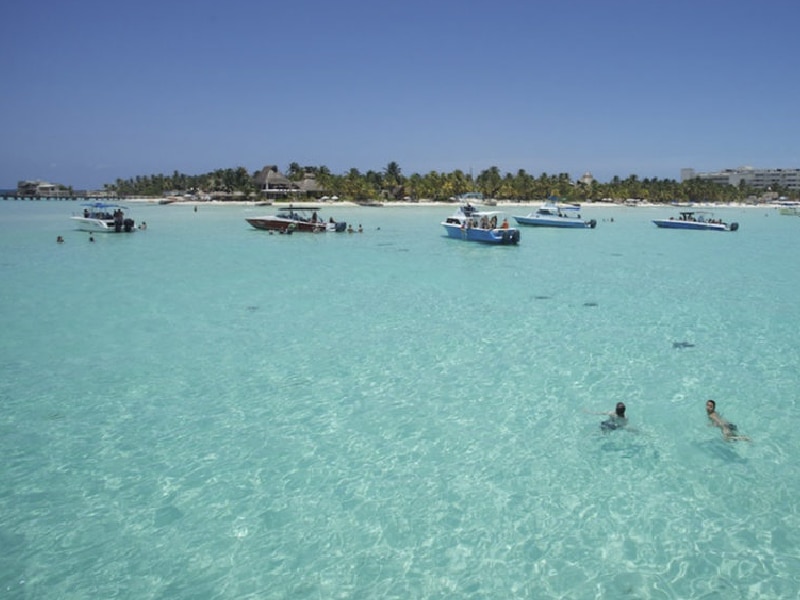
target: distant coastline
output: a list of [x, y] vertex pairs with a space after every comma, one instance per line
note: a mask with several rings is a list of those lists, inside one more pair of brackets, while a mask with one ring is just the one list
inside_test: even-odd
[[[140, 204], [182, 206], [196, 207], [200, 206], [217, 207], [231, 206], [256, 207], [265, 209], [287, 207], [292, 205], [358, 208], [373, 210], [382, 207], [423, 208], [444, 208], [458, 206], [457, 202], [423, 200], [419, 201], [383, 201], [368, 205], [363, 203], [346, 200], [305, 199], [301, 201], [291, 201], [275, 200], [266, 204], [262, 201], [246, 200], [209, 200], [176, 198], [164, 203], [164, 198], [144, 197], [19, 197], [5, 195], [0, 197], [1, 201], [38, 202], [75, 202], [100, 201], [115, 204]], [[758, 203], [735, 201], [726, 202], [656, 203], [631, 199], [627, 201], [586, 201], [579, 203], [583, 208], [618, 208], [631, 210], [653, 208], [666, 208], [692, 210], [731, 208], [768, 208], [775, 209], [784, 208], [785, 204], [779, 200], [771, 201], [766, 200]], [[497, 200], [490, 204], [480, 204], [488, 209], [499, 209], [515, 207], [535, 207], [541, 205], [546, 199], [535, 200]]]
[[[262, 205], [258, 202], [250, 201], [209, 201], [183, 200], [171, 202], [169, 206], [179, 206], [198, 207], [205, 206], [214, 207], [235, 206], [254, 207], [261, 208], [267, 211], [292, 205], [301, 206], [316, 206], [357, 208], [371, 211], [377, 208], [372, 206], [364, 206], [356, 202], [339, 200], [333, 202], [316, 200], [297, 202], [275, 201], [268, 205]], [[697, 203], [676, 205], [667, 203], [640, 203], [634, 206], [627, 205], [623, 202], [583, 202], [580, 207], [588, 209], [601, 208], [621, 208], [633, 210], [652, 208], [665, 208], [691, 210], [726, 208], [780, 208], [781, 204], [769, 202], [754, 204], [739, 202], [717, 203]], [[457, 202], [446, 202], [424, 201], [413, 202], [405, 201], [386, 201], [381, 203], [381, 207], [408, 208], [443, 208], [459, 206]], [[516, 207], [536, 207], [542, 204], [545, 200], [520, 201], [498, 200], [494, 206], [484, 205], [488, 210]], [[158, 204], [159, 200], [148, 198], [129, 198], [119, 200], [123, 202], [146, 204]]]

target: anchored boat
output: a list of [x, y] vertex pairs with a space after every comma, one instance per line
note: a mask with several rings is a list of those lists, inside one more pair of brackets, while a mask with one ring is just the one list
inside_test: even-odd
[[715, 219], [712, 213], [704, 211], [685, 211], [679, 213], [679, 218], [658, 219], [652, 221], [658, 228], [679, 229], [699, 230], [722, 231], [737, 231], [740, 225], [736, 222], [727, 223], [719, 219]]

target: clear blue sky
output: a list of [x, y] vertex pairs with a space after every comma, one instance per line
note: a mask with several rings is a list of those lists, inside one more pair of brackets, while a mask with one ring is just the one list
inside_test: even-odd
[[630, 175], [679, 179], [681, 167], [710, 170], [747, 165], [764, 168], [800, 168], [800, 2], [796, 0], [440, 0], [295, 0], [283, 2], [264, 0], [140, 0], [120, 3], [107, 0], [6, 0], [0, 7], [4, 31], [0, 61], [0, 187], [16, 187], [17, 180], [38, 179], [90, 189], [134, 176], [179, 171], [190, 175], [243, 166], [251, 172], [267, 164], [325, 165], [333, 172], [382, 170], [393, 160], [405, 173], [498, 168], [503, 172], [593, 174], [601, 181]]

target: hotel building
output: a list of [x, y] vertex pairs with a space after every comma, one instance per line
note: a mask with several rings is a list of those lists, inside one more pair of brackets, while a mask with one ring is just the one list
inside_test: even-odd
[[690, 168], [681, 169], [681, 181], [685, 182], [697, 178], [712, 181], [716, 183], [731, 185], [737, 187], [743, 182], [747, 186], [757, 189], [767, 189], [774, 186], [792, 190], [800, 190], [800, 169], [756, 169], [752, 167], [740, 167], [736, 169], [727, 169], [715, 172], [697, 172]]

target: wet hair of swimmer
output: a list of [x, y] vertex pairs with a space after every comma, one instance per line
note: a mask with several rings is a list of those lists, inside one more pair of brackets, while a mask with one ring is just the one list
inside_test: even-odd
[[616, 416], [621, 417], [625, 417], [625, 413], [626, 407], [624, 403], [622, 402], [617, 402], [615, 410]]

